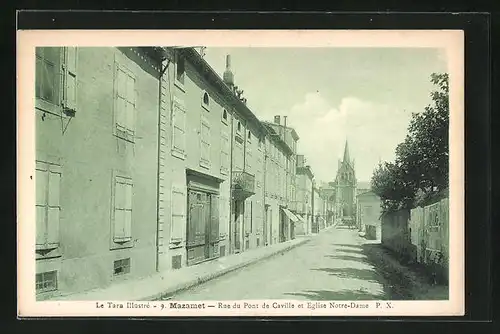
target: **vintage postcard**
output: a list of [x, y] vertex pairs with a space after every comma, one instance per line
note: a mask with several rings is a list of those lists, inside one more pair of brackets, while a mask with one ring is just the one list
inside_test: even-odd
[[433, 316], [464, 315], [464, 38], [462, 30], [384, 30], [128, 31], [24, 31], [18, 31], [18, 311], [19, 317], [68, 316]]

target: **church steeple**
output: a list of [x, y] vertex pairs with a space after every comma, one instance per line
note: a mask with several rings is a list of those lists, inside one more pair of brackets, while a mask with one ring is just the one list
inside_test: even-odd
[[348, 146], [348, 142], [346, 139], [345, 146], [343, 160], [344, 163], [346, 163], [350, 164], [351, 162], [350, 163], [350, 158]]
[[228, 55], [226, 57], [226, 69], [224, 73], [223, 74], [223, 82], [231, 88], [233, 88], [234, 84], [234, 76], [231, 70], [231, 57], [232, 56]]

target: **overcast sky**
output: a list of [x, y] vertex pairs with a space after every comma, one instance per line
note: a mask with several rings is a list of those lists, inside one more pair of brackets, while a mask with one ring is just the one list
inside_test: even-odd
[[249, 108], [262, 120], [272, 121], [274, 115], [288, 116], [287, 125], [295, 128], [300, 138], [298, 144], [299, 154], [304, 154], [318, 181], [333, 181], [337, 170], [338, 159], [342, 157], [346, 137], [349, 141], [350, 155], [356, 162], [357, 181], [369, 181], [373, 171], [379, 160], [393, 161], [395, 146], [404, 139], [411, 113], [422, 111], [431, 101], [429, 95], [433, 87], [429, 80], [432, 72], [446, 72], [446, 63], [439, 49], [429, 48], [212, 48], [205, 49], [205, 59], [221, 77], [224, 71], [226, 54], [231, 54], [231, 65], [236, 85], [243, 89]]

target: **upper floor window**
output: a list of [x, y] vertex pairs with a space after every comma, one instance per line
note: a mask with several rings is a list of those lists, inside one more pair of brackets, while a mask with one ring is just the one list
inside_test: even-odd
[[136, 79], [133, 72], [122, 64], [117, 61], [115, 64], [115, 84], [114, 101], [115, 111], [114, 115], [115, 127], [115, 135], [128, 141], [134, 142], [135, 130], [136, 98]]
[[50, 109], [54, 106], [62, 105], [66, 111], [76, 111], [77, 91], [77, 47], [36, 47], [36, 58], [35, 97], [39, 99], [44, 106]]
[[238, 121], [237, 126], [237, 132], [241, 132], [241, 123], [242, 122]]
[[249, 129], [247, 138], [248, 142], [251, 142], [252, 137], [251, 132]]
[[60, 79], [61, 57], [60, 48], [56, 47], [36, 47], [36, 97], [44, 100], [53, 104], [59, 104], [59, 95]]
[[227, 125], [228, 117], [227, 112], [224, 108], [222, 115], [222, 122]]
[[179, 84], [184, 85], [185, 81], [185, 62], [184, 58], [178, 55], [177, 57], [176, 68], [176, 79]]
[[209, 111], [210, 103], [210, 98], [207, 92], [203, 92], [202, 99], [202, 104], [203, 108]]

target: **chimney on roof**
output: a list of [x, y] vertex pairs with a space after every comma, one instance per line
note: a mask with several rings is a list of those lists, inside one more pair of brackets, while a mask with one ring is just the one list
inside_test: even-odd
[[277, 115], [275, 116], [274, 117], [274, 123], [278, 125], [280, 125], [280, 117], [281, 116]]
[[231, 70], [231, 59], [230, 55], [227, 55], [226, 58], [226, 69], [224, 73], [223, 74], [223, 80], [231, 89], [234, 85], [234, 76]]

